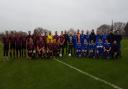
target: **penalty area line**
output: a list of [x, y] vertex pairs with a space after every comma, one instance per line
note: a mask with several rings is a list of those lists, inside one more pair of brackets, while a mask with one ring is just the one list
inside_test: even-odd
[[112, 83], [100, 78], [93, 75], [89, 73], [79, 69], [73, 66], [61, 61], [57, 59], [53, 59], [60, 63], [66, 66], [79, 72], [82, 74], [87, 76], [93, 79], [101, 82], [115, 89], [124, 89]]

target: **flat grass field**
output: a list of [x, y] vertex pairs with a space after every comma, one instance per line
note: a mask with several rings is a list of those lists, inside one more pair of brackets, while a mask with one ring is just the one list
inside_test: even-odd
[[[46, 60], [48, 59], [41, 59], [31, 60], [31, 61], [24, 58], [22, 59], [9, 59], [11, 60], [7, 62], [3, 62], [2, 59], [3, 58], [2, 53], [3, 55], [2, 48], [2, 44], [0, 44], [0, 89], [120, 89], [120, 88], [124, 89], [128, 89], [128, 39], [127, 41], [126, 39], [122, 41], [122, 58], [121, 58], [117, 60], [94, 59], [82, 58], [70, 57], [66, 56], [63, 58], [59, 58], [56, 60], [54, 59]], [[90, 74], [94, 76], [104, 80], [107, 81], [107, 84], [106, 84], [102, 81], [97, 80], [87, 75], [82, 73], [85, 72]], [[73, 67], [70, 67], [62, 63], [65, 63], [72, 66]], [[112, 86], [113, 83], [115, 85], [119, 87], [116, 87]], [[60, 62], [56, 61], [58, 60], [62, 62]], [[72, 68], [77, 68], [76, 70]], [[111, 85], [108, 84], [112, 83], [111, 84]]]

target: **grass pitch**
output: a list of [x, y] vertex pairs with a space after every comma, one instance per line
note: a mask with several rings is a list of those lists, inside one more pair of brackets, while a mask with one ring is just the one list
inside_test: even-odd
[[[24, 58], [25, 59], [11, 59], [10, 61], [6, 62], [0, 61], [0, 89], [114, 89], [114, 88], [103, 83], [99, 81], [93, 79], [87, 76], [82, 74], [79, 72], [60, 63], [55, 60], [38, 59], [34, 60], [31, 61]], [[95, 76], [110, 82], [124, 89], [128, 89], [128, 40], [123, 40], [122, 43], [122, 58], [121, 58], [117, 60], [113, 60], [95, 59], [82, 58], [70, 57], [66, 56], [63, 58], [58, 58], [58, 60], [59, 60], [75, 67], [81, 70], [89, 73]], [[1, 61], [3, 57], [2, 54], [2, 44], [0, 44], [0, 59]]]

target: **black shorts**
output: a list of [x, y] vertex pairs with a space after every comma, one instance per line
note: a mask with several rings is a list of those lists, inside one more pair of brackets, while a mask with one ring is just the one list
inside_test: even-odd
[[10, 44], [10, 49], [15, 49], [15, 44]]
[[7, 50], [5, 51], [9, 50], [9, 45], [4, 45], [4, 50]]
[[28, 56], [31, 57], [32, 57], [33, 50], [29, 49], [28, 50]]
[[21, 45], [16, 45], [16, 50], [21, 50]]
[[22, 45], [22, 49], [26, 49], [26, 45]]

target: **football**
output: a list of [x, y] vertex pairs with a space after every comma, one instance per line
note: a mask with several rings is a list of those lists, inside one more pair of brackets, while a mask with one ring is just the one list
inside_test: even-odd
[[69, 56], [71, 56], [71, 53], [69, 53]]
[[62, 54], [59, 54], [60, 57], [62, 57]]

